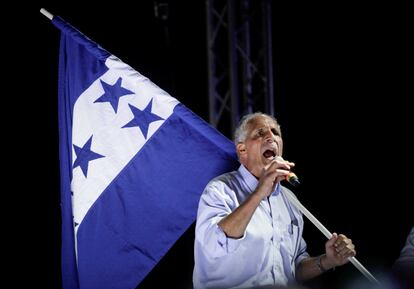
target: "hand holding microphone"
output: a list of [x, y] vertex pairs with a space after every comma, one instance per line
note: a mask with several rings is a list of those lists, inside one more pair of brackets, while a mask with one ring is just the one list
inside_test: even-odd
[[[296, 187], [297, 186], [300, 184], [299, 180], [295, 173], [291, 172], [289, 172], [289, 174], [285, 176], [286, 181], [287, 181], [292, 185]], [[276, 156], [273, 158], [282, 161], [286, 161], [280, 156]]]
[[275, 187], [279, 181], [286, 180], [294, 186], [297, 186], [299, 183], [297, 176], [292, 172], [290, 170], [295, 164], [285, 160], [281, 156], [277, 156], [273, 157], [272, 161], [263, 169], [259, 178], [259, 183], [256, 191], [262, 198], [267, 197], [274, 191]]

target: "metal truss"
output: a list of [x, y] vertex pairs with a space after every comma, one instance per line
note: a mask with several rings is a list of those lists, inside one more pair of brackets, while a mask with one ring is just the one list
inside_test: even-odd
[[257, 111], [274, 114], [274, 96], [272, 58], [271, 2], [271, 0], [206, 0], [207, 26], [208, 75], [209, 87], [209, 122], [226, 135], [230, 136], [242, 115]]

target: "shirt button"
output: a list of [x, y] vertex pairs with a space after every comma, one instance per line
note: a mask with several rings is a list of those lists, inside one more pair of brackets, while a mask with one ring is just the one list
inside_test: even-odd
[[275, 268], [276, 271], [280, 272], [281, 270], [280, 271], [280, 266], [278, 265], [276, 265]]

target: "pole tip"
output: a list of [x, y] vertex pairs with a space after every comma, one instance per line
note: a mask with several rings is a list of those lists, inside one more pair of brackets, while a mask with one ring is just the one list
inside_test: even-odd
[[54, 16], [45, 9], [43, 8], [40, 9], [40, 13], [41, 13], [51, 20], [52, 20]]

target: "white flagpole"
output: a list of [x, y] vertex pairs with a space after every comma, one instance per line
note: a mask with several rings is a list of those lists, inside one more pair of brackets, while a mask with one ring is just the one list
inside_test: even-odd
[[47, 9], [41, 8], [40, 11], [41, 13], [51, 20], [53, 19], [54, 15], [53, 15], [46, 10]]
[[[320, 222], [307, 210], [293, 194], [293, 193], [287, 190], [284, 190], [285, 195], [286, 195], [290, 202], [300, 210], [329, 240], [332, 236], [332, 235], [321, 222]], [[378, 285], [381, 285], [379, 281], [354, 257], [350, 257], [349, 259], [352, 264], [367, 278]]]

